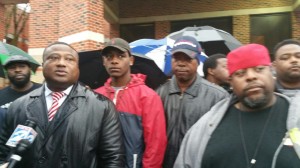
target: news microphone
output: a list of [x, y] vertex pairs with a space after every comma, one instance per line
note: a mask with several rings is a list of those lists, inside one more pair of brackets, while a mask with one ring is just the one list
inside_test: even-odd
[[28, 140], [32, 144], [37, 135], [37, 132], [34, 130], [36, 126], [36, 123], [34, 121], [28, 120], [25, 123], [25, 125], [21, 125], [19, 124], [14, 131], [8, 140], [6, 144], [8, 146], [12, 147], [16, 147], [19, 141], [23, 139]]
[[11, 155], [9, 159], [9, 163], [7, 167], [8, 168], [14, 168], [19, 161], [21, 161], [22, 157], [26, 151], [30, 148], [31, 144], [31, 142], [29, 140], [25, 139], [21, 139], [16, 146], [16, 148], [15, 148], [13, 153]]
[[27, 119], [24, 125], [18, 125], [7, 142], [6, 145], [13, 147], [9, 160], [8, 159], [9, 163], [7, 168], [14, 168], [18, 162], [22, 159], [22, 157], [27, 150], [28, 150], [35, 139], [37, 135], [36, 131], [34, 130], [36, 126], [36, 124], [35, 122]]

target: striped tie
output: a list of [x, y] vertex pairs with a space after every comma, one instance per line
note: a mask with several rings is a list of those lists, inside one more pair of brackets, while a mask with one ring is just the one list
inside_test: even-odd
[[59, 104], [58, 103], [59, 99], [60, 99], [66, 94], [62, 92], [52, 92], [52, 101], [53, 99], [52, 105], [48, 113], [48, 118], [50, 122], [54, 117], [59, 108]]

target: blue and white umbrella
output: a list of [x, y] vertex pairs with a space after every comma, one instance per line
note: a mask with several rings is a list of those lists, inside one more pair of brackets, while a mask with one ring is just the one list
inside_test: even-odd
[[[170, 76], [172, 75], [171, 68], [171, 50], [175, 41], [176, 40], [174, 40], [170, 38], [165, 38], [161, 39], [157, 39], [159, 40], [153, 39], [143, 39], [137, 40], [131, 43], [130, 44], [131, 49], [132, 53], [135, 53], [144, 55], [154, 60], [154, 61], [157, 65], [166, 75]], [[200, 76], [203, 76], [203, 72], [202, 69], [203, 65], [203, 61], [205, 61], [207, 57], [206, 54], [202, 53], [199, 57], [200, 59], [200, 63], [198, 68], [198, 72]]]
[[130, 44], [131, 49], [132, 53], [136, 53], [144, 55], [154, 60], [154, 61], [160, 69], [164, 72], [165, 72], [165, 69], [171, 66], [170, 62], [168, 61], [166, 56], [170, 54], [170, 50], [174, 43], [172, 39], [171, 38], [168, 44], [168, 38], [163, 38], [165, 39], [157, 39], [159, 40], [153, 39], [143, 39], [137, 40], [131, 43]]

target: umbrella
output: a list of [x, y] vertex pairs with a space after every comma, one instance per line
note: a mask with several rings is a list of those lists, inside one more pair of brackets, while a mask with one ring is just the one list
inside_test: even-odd
[[171, 67], [171, 63], [170, 61], [166, 61], [167, 58], [164, 56], [170, 55], [170, 50], [173, 45], [174, 41], [173, 40], [169, 40], [166, 38], [162, 39], [157, 39], [159, 40], [153, 39], [140, 39], [130, 43], [130, 47], [132, 52], [137, 54], [144, 55], [152, 59], [157, 65], [161, 70], [165, 72], [165, 69], [167, 69]]
[[[141, 39], [130, 43], [131, 51], [134, 53], [146, 56], [153, 60], [157, 65], [165, 74], [165, 75], [170, 76], [172, 75], [171, 68], [171, 50], [175, 41], [176, 40], [174, 40], [170, 38], [165, 38], [163, 39], [157, 39], [159, 40], [153, 39]], [[203, 52], [198, 56], [200, 59], [200, 63], [198, 68], [198, 72], [200, 76], [203, 76], [203, 70], [202, 72], [203, 62], [206, 60], [207, 56]]]
[[165, 83], [168, 78], [167, 77], [161, 70], [154, 61], [150, 58], [146, 56], [140, 54], [134, 53], [131, 54], [135, 57], [135, 60], [133, 66], [131, 66], [131, 72], [135, 74], [137, 73], [141, 73], [147, 75], [146, 82], [145, 80], [146, 85], [153, 89], [154, 89], [158, 88], [161, 84]]
[[36, 72], [36, 70], [40, 65], [34, 58], [19, 48], [12, 45], [6, 43], [0, 42], [0, 60], [1, 64], [0, 64], [2, 67], [0, 69], [0, 77], [5, 77], [5, 75], [3, 65], [7, 58], [14, 55], [20, 55], [25, 57], [29, 59], [31, 66], [32, 71], [35, 72]]
[[80, 72], [79, 81], [87, 85], [93, 89], [95, 89], [101, 86], [103, 86], [106, 81], [109, 77], [108, 73], [107, 73], [105, 68], [103, 65], [101, 57], [101, 52], [100, 50], [97, 50], [93, 51], [79, 52], [79, 66]]
[[197, 39], [198, 42], [200, 42], [205, 54], [210, 55], [217, 53], [221, 53], [226, 54], [232, 50], [237, 48], [241, 46], [242, 44], [228, 32], [209, 26], [202, 26], [198, 27], [187, 27], [179, 31], [172, 33], [167, 36], [167, 38], [170, 38], [174, 40], [181, 36], [191, 36]]
[[[97, 50], [93, 51], [79, 52], [79, 64], [80, 72], [79, 81], [87, 85], [93, 89], [95, 89], [101, 86], [103, 86], [106, 81], [109, 77], [108, 73], [107, 73], [102, 61], [101, 56], [101, 50]], [[167, 76], [161, 71], [154, 61], [146, 56], [134, 53], [131, 54], [135, 57], [135, 59], [134, 63], [131, 67], [131, 73], [141, 73], [147, 75], [146, 82], [145, 80], [146, 85], [153, 89], [155, 89], [162, 84], [167, 80]]]

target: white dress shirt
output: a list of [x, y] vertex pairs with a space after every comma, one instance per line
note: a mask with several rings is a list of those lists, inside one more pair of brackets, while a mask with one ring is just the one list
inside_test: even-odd
[[[47, 107], [48, 112], [49, 111], [52, 105], [53, 100], [52, 97], [51, 93], [54, 91], [51, 91], [47, 86], [47, 82], [45, 85], [45, 95]], [[60, 107], [70, 93], [71, 90], [73, 86], [72, 84], [71, 86], [66, 89], [67, 90], [61, 91], [65, 93], [63, 97], [60, 100], [59, 98], [58, 104]]]

